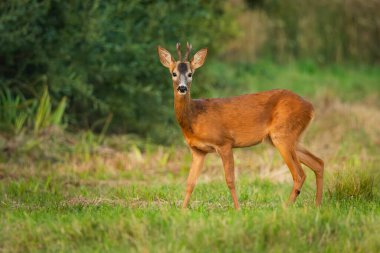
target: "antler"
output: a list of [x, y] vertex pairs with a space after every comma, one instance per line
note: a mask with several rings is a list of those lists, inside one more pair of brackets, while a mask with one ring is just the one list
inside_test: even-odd
[[187, 51], [185, 55], [184, 61], [188, 61], [188, 58], [192, 47], [191, 43], [190, 45], [188, 41], [187, 43]]
[[178, 57], [178, 61], [182, 61], [182, 59], [180, 47], [180, 43], [178, 41], [176, 45], [176, 46]]

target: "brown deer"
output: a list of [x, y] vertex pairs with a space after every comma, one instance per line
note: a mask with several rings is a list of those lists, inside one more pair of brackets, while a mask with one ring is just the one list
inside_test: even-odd
[[240, 209], [235, 189], [234, 161], [232, 148], [236, 148], [252, 146], [267, 140], [277, 148], [290, 171], [293, 179], [293, 187], [288, 202], [293, 203], [299, 195], [306, 176], [302, 168], [301, 163], [312, 169], [316, 177], [316, 206], [320, 205], [322, 200], [324, 164], [322, 160], [298, 144], [299, 138], [313, 117], [313, 105], [289, 90], [272, 90], [258, 93], [226, 98], [200, 99], [191, 99], [190, 89], [195, 70], [202, 66], [207, 54], [207, 48], [199, 50], [189, 62], [188, 59], [192, 46], [187, 42], [187, 51], [183, 60], [181, 56], [180, 46], [178, 42], [176, 46], [178, 57], [177, 62], [166, 49], [158, 46], [158, 53], [161, 63], [169, 69], [172, 79], [174, 95], [174, 106], [176, 118], [182, 130], [183, 134], [192, 154], [192, 162], [187, 181], [186, 194], [183, 203], [183, 209], [187, 206], [204, 162], [205, 154], [216, 151], [222, 159], [226, 182], [231, 194], [236, 209]]

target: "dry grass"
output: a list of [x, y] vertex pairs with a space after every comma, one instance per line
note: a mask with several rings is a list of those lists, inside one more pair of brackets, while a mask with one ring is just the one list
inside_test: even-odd
[[[325, 161], [327, 175], [345, 168], [347, 163], [357, 162], [357, 167], [365, 170], [379, 161], [378, 151], [380, 150], [380, 129], [378, 125], [380, 121], [380, 109], [374, 105], [360, 103], [352, 104], [344, 103], [325, 94], [318, 97], [315, 104], [316, 116], [309, 128], [305, 133], [302, 144]], [[82, 179], [78, 184], [115, 185], [126, 185], [131, 182], [147, 184], [156, 177], [160, 178], [161, 183], [170, 182], [173, 177], [178, 178], [184, 184], [191, 161], [190, 153], [185, 144], [175, 147], [167, 147], [151, 145], [142, 147], [137, 144], [131, 144], [128, 149], [121, 149], [104, 145], [96, 145], [90, 154], [73, 153], [63, 162], [51, 163], [51, 165], [58, 174], [65, 175], [70, 171], [71, 173], [85, 175], [89, 173], [107, 174], [107, 179], [98, 178], [94, 179]], [[290, 173], [277, 152], [271, 145], [264, 143], [255, 147], [235, 150], [235, 161], [237, 178], [254, 178], [267, 179], [274, 182], [291, 182]], [[30, 163], [27, 169], [20, 169], [17, 161], [12, 163], [0, 164], [0, 176], [10, 178], [24, 177], [37, 173], [45, 174], [38, 164]], [[206, 182], [223, 179], [222, 165], [219, 157], [215, 153], [207, 156], [205, 167], [200, 178], [200, 182]], [[116, 142], [110, 138], [109, 143]], [[121, 174], [125, 175], [120, 179]]]
[[[350, 159], [360, 159], [363, 164], [370, 164], [380, 160], [376, 154], [380, 146], [380, 111], [379, 107], [358, 103], [354, 104], [344, 103], [325, 95], [316, 99], [315, 107], [316, 111], [316, 116], [306, 133], [302, 144], [324, 160], [326, 164], [326, 170], [331, 172], [340, 168]], [[159, 175], [163, 173], [179, 174], [187, 170], [192, 160], [185, 144], [180, 147], [170, 148], [159, 146], [152, 151], [143, 150], [136, 146], [127, 151], [119, 151], [114, 149], [102, 147], [98, 149], [97, 154], [88, 161], [74, 158], [70, 163], [59, 166], [58, 170], [66, 171], [67, 166], [79, 171], [105, 170], [116, 175], [121, 171], [140, 170], [144, 175], [151, 176]], [[256, 177], [278, 181], [291, 180], [288, 170], [275, 149], [267, 142], [255, 147], [235, 150], [236, 168], [238, 174], [251, 174]], [[221, 161], [216, 154], [210, 154], [207, 158], [202, 180], [207, 181], [216, 177], [222, 177]]]

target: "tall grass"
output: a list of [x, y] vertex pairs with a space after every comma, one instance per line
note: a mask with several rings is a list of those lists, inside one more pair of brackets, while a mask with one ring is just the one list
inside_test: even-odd
[[55, 109], [53, 110], [49, 93], [46, 85], [43, 90], [42, 94], [38, 101], [38, 106], [33, 118], [34, 124], [34, 133], [37, 134], [42, 130], [52, 126], [62, 126], [62, 121], [64, 113], [66, 106], [66, 97], [62, 98]]
[[380, 183], [376, 171], [373, 166], [369, 163], [363, 163], [352, 160], [347, 161], [342, 168], [338, 170], [333, 172], [332, 178], [328, 190], [328, 194], [331, 198], [339, 200], [355, 199], [358, 200], [372, 200], [375, 194], [376, 188], [375, 183]]
[[34, 134], [38, 134], [43, 130], [53, 126], [64, 127], [63, 119], [64, 117], [64, 113], [67, 103], [66, 97], [63, 97], [55, 108], [53, 107], [47, 86], [45, 86], [41, 93], [40, 97], [30, 99], [26, 99], [21, 95], [12, 93], [10, 89], [6, 88], [0, 89], [0, 130], [11, 134], [18, 135], [24, 132], [33, 130]]
[[28, 101], [22, 98], [21, 96], [13, 95], [9, 89], [0, 89], [0, 129], [3, 131], [9, 132], [17, 135], [21, 133], [25, 126], [27, 122], [29, 110], [28, 106], [32, 105], [33, 101], [30, 100]]

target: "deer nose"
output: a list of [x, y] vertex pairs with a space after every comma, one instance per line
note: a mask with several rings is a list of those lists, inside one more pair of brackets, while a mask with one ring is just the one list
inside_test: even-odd
[[181, 92], [182, 93], [186, 92], [187, 91], [187, 87], [183, 85], [179, 85], [181, 86], [178, 86], [177, 90]]

